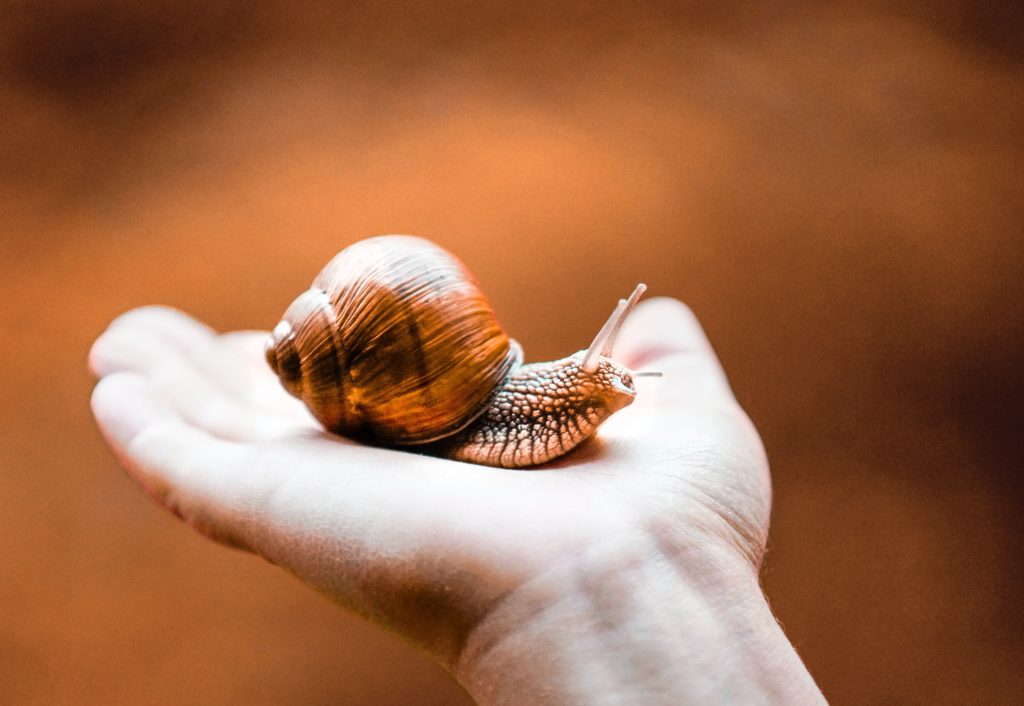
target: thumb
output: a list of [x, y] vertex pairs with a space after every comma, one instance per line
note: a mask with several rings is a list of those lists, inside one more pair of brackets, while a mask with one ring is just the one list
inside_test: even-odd
[[624, 324], [616, 345], [616, 359], [634, 370], [661, 372], [663, 376], [658, 385], [651, 385], [651, 390], [638, 398], [637, 404], [688, 404], [705, 405], [734, 404], [735, 399], [725, 374], [697, 318], [687, 306], [673, 298], [659, 297], [640, 303]]

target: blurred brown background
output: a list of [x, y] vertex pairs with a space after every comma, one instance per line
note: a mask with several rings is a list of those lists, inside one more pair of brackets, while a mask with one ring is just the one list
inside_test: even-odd
[[107, 0], [75, 3], [6, 2], [0, 26], [0, 313], [6, 373], [0, 391], [0, 567], [0, 702], [7, 704], [464, 704], [465, 698], [443, 673], [397, 639], [345, 614], [268, 564], [210, 544], [160, 512], [121, 475], [91, 422], [85, 356], [91, 341], [116, 314], [140, 304], [170, 303], [222, 328], [268, 328], [334, 251], [362, 236], [398, 231], [430, 236], [458, 253], [478, 275], [503, 321], [535, 360], [565, 354], [586, 344], [614, 301], [639, 280], [690, 303], [703, 321], [770, 452], [777, 496], [765, 586], [779, 620], [834, 703], [1015, 703], [1024, 687], [1023, 459], [1024, 455], [1024, 33], [1017, 2], [845, 3], [780, 10], [734, 3], [349, 4]]

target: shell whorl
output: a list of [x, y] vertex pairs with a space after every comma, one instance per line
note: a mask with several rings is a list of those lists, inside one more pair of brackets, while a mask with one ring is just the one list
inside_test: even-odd
[[317, 276], [312, 287], [293, 302], [267, 344], [267, 360], [289, 392], [303, 400], [317, 419], [329, 430], [352, 437], [402, 445], [427, 443], [457, 433], [483, 413], [492, 394], [522, 357], [519, 347], [505, 334], [471, 274], [453, 255], [425, 240], [409, 236], [382, 236], [361, 241], [340, 252]]

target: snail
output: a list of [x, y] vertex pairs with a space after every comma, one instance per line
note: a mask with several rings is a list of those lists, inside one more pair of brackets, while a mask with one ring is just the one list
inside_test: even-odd
[[595, 433], [602, 421], [632, 402], [636, 394], [633, 378], [637, 374], [609, 358], [619, 328], [646, 288], [642, 283], [618, 306], [587, 349], [557, 361], [523, 365], [520, 345], [506, 335], [471, 274], [455, 256], [427, 240], [411, 236], [379, 236], [356, 242], [334, 257], [316, 277], [311, 288], [294, 299], [266, 343], [266, 360], [288, 392], [303, 401], [314, 417], [330, 432], [378, 445], [409, 448], [472, 463], [510, 468], [538, 465], [565, 454]]

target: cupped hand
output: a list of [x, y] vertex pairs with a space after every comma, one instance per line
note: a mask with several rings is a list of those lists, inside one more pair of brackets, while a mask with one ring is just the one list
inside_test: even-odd
[[647, 562], [711, 551], [731, 556], [755, 576], [765, 547], [770, 501], [767, 465], [757, 434], [733, 396], [708, 341], [689, 309], [673, 299], [654, 299], [640, 305], [623, 327], [615, 358], [633, 369], [660, 370], [664, 377], [638, 379], [637, 401], [604, 424], [596, 438], [565, 458], [537, 469], [509, 471], [363, 445], [322, 432], [299, 401], [288, 396], [263, 361], [264, 332], [217, 333], [178, 311], [156, 307], [133, 310], [116, 319], [91, 349], [90, 366], [99, 379], [91, 403], [102, 433], [129, 474], [158, 503], [213, 540], [253, 552], [291, 572], [341, 604], [412, 639], [453, 671], [472, 632], [495, 608], [529, 584], [594, 555], [617, 556], [624, 571]]

